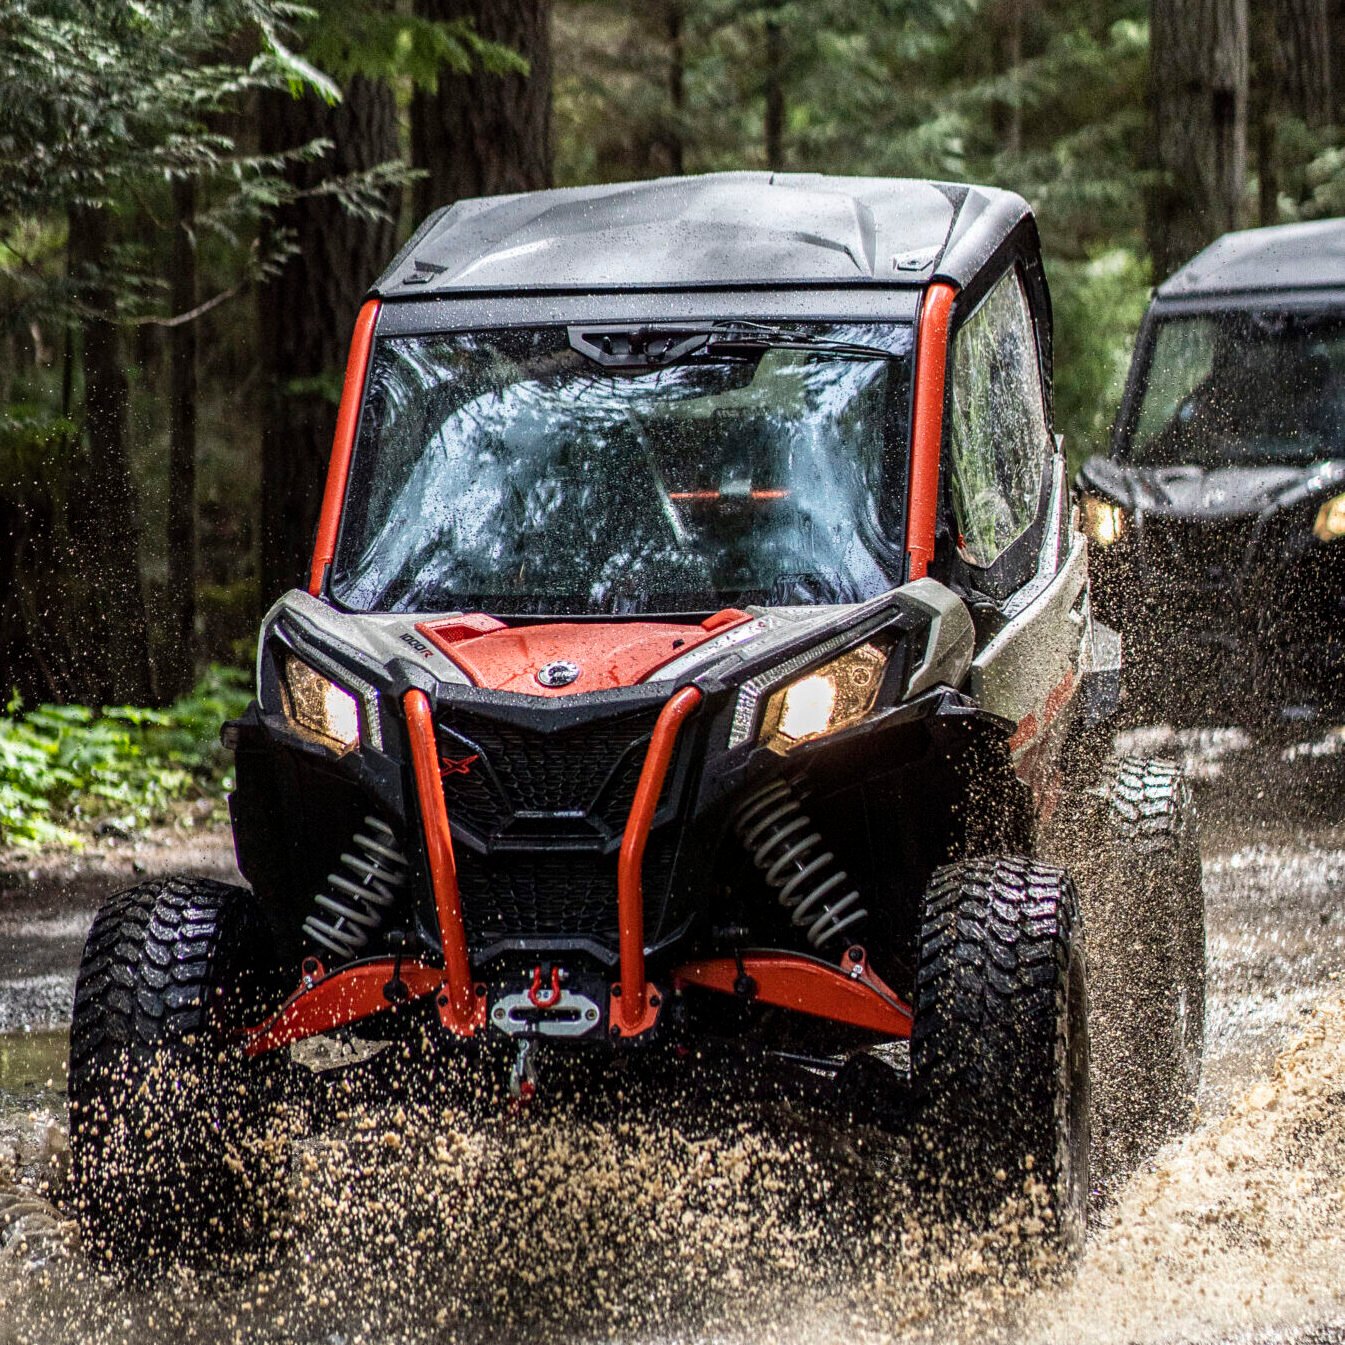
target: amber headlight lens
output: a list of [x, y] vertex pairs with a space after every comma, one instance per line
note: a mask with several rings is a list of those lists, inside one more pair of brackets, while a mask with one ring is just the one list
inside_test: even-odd
[[1333, 541], [1345, 535], [1345, 493], [1334, 497], [1323, 503], [1318, 512], [1313, 527], [1313, 533], [1319, 541], [1326, 542]]
[[1093, 495], [1084, 494], [1080, 500], [1082, 530], [1087, 538], [1100, 546], [1111, 546], [1123, 536], [1127, 526], [1127, 517], [1121, 506]]
[[861, 720], [872, 708], [877, 696], [887, 655], [873, 645], [865, 644], [842, 655], [788, 684], [771, 695], [767, 702], [760, 734], [761, 741], [782, 754], [799, 743], [845, 728]]
[[287, 715], [299, 726], [344, 750], [352, 747], [359, 741], [359, 714], [356, 699], [348, 692], [293, 655], [283, 657], [282, 670]]

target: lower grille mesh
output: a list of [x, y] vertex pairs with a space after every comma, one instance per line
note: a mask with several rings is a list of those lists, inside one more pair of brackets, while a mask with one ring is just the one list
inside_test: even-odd
[[[459, 882], [468, 944], [475, 952], [497, 941], [514, 938], [587, 937], [615, 947], [618, 938], [617, 855], [580, 852], [513, 852], [494, 856], [462, 855], [459, 864]], [[643, 886], [647, 937], [657, 929], [668, 897], [675, 841], [655, 836], [648, 845], [643, 868]]]

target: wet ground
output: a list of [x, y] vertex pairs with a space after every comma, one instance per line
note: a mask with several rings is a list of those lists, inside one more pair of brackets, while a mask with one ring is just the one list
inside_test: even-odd
[[0, 1191], [0, 1341], [309, 1341], [330, 1344], [398, 1340], [672, 1340], [1140, 1342], [1156, 1341], [1345, 1342], [1345, 979], [1345, 807], [1345, 734], [1329, 733], [1266, 746], [1233, 729], [1180, 737], [1144, 729], [1128, 745], [1155, 754], [1184, 754], [1200, 784], [1209, 933], [1209, 1038], [1196, 1126], [1127, 1182], [1097, 1219], [1078, 1270], [1064, 1271], [1034, 1256], [1032, 1200], [1010, 1209], [993, 1238], [971, 1238], [908, 1214], [901, 1148], [874, 1136], [832, 1131], [794, 1107], [701, 1092], [650, 1113], [633, 1096], [559, 1103], [529, 1119], [474, 1115], [458, 1102], [346, 1099], [333, 1126], [300, 1141], [289, 1206], [260, 1265], [167, 1274], [134, 1291], [97, 1276], [39, 1212], [43, 1187], [58, 1190], [63, 1167], [63, 1028], [80, 944], [97, 897], [144, 874], [179, 866], [217, 874], [229, 866], [228, 840], [104, 845], [80, 866], [10, 863], [0, 894], [0, 1172], [12, 1179]]

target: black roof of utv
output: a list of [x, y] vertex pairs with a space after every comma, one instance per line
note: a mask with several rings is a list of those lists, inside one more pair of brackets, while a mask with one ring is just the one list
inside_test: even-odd
[[1330, 219], [1227, 233], [1208, 246], [1158, 287], [1157, 298], [1164, 300], [1286, 289], [1345, 288], [1345, 219]]
[[995, 189], [917, 180], [735, 172], [463, 200], [429, 216], [373, 287], [375, 296], [409, 298], [512, 293], [859, 285], [923, 285], [936, 278], [966, 285], [1030, 209], [1020, 195]]

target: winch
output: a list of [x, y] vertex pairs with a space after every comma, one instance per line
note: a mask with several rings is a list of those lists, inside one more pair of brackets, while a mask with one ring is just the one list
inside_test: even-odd
[[499, 989], [490, 1006], [488, 1020], [495, 1029], [511, 1036], [526, 1037], [578, 1038], [590, 1035], [601, 1036], [604, 1030], [604, 1005], [606, 998], [600, 978], [573, 973], [557, 965], [537, 963], [525, 984], [515, 982]]

